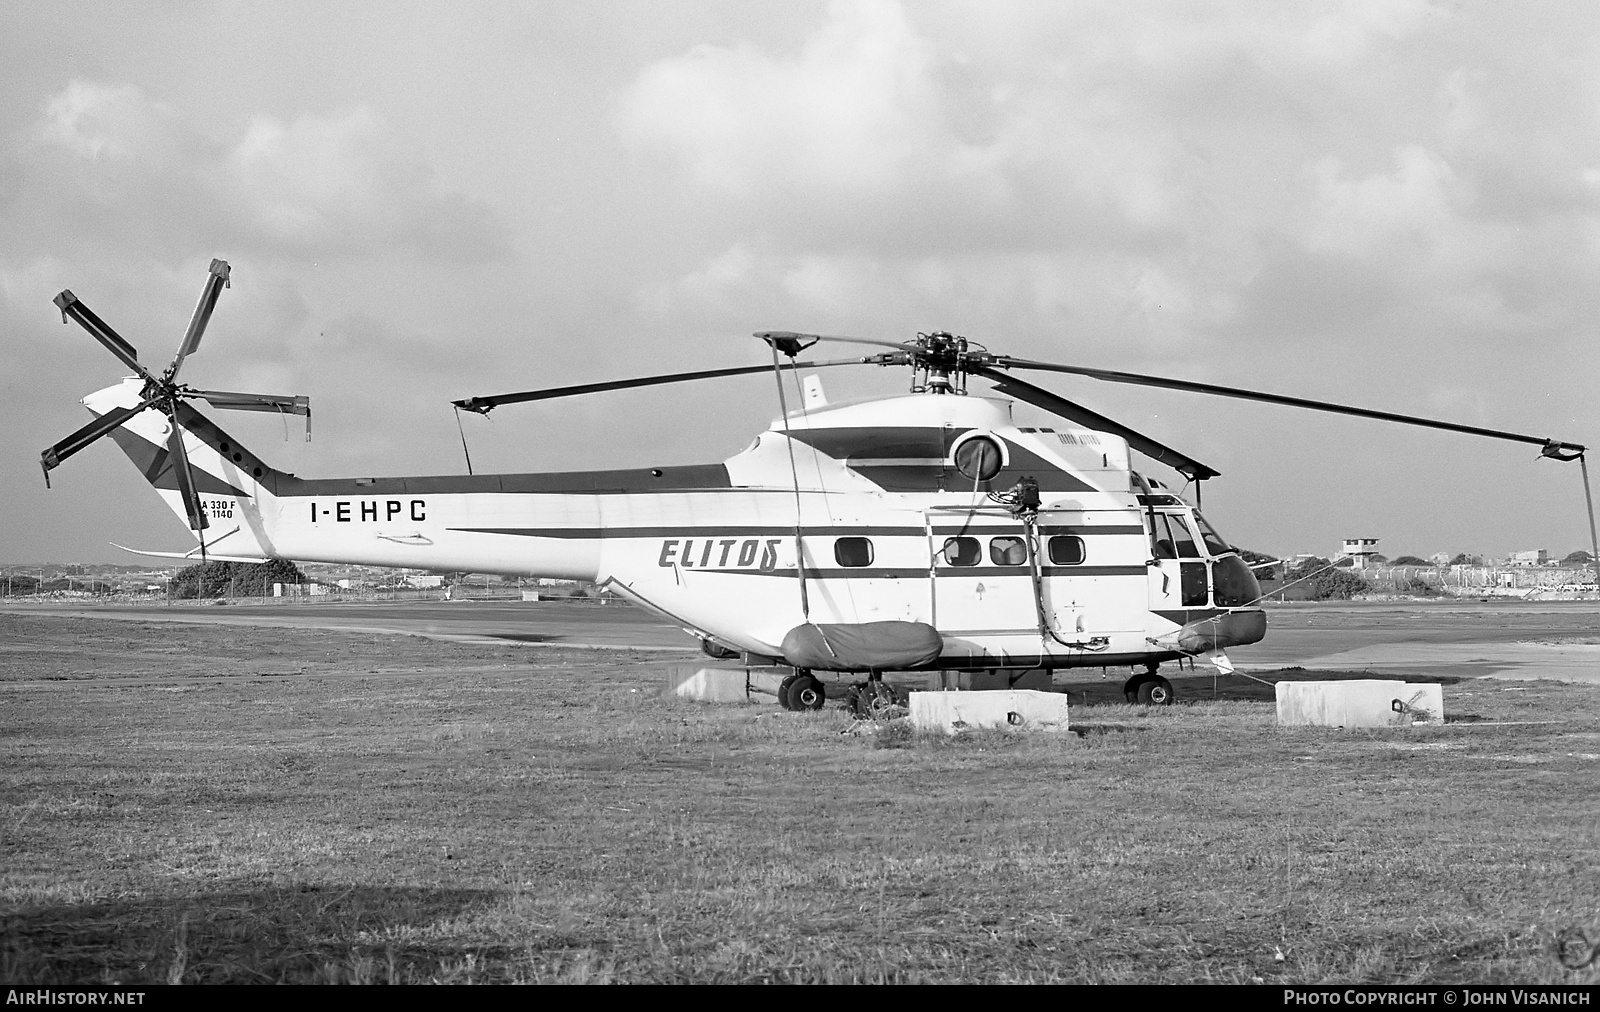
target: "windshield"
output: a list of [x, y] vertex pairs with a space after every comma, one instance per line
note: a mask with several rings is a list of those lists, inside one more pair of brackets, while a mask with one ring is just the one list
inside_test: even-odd
[[1235, 551], [1196, 510], [1194, 516], [1203, 541], [1210, 555], [1215, 556], [1231, 553]]
[[1199, 558], [1200, 554], [1187, 527], [1180, 516], [1157, 513], [1151, 516], [1152, 555], [1157, 559], [1190, 558]]

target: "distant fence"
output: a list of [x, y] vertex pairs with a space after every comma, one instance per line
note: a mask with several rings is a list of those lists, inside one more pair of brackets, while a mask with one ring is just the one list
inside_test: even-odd
[[563, 586], [530, 588], [507, 586], [460, 585], [432, 588], [359, 587], [347, 589], [325, 584], [283, 584], [281, 595], [268, 594], [264, 596], [230, 594], [225, 591], [199, 598], [169, 597], [166, 589], [151, 591], [115, 591], [111, 592], [59, 591], [6, 595], [0, 583], [0, 599], [19, 603], [31, 602], [166, 603], [185, 604], [224, 600], [266, 605], [288, 605], [430, 601], [525, 601], [536, 591], [540, 601], [590, 601], [601, 604], [615, 600], [609, 593], [573, 593], [572, 588]]
[[[1590, 597], [1600, 592], [1592, 569], [1455, 565], [1451, 566], [1385, 566], [1345, 570], [1367, 581], [1371, 594], [1514, 597], [1528, 600], [1554, 600]], [[1300, 600], [1310, 596], [1308, 585], [1289, 586], [1287, 592], [1277, 589], [1284, 583], [1262, 581], [1266, 600]]]

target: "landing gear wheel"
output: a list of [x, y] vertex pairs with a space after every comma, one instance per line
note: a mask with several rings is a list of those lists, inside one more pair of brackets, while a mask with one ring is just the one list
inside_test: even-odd
[[818, 710], [822, 709], [826, 701], [826, 688], [820, 680], [809, 674], [802, 674], [795, 677], [788, 687], [786, 708], [797, 711]]
[[1171, 685], [1165, 678], [1157, 676], [1140, 684], [1137, 693], [1137, 702], [1148, 706], [1171, 705], [1175, 695]]
[[893, 689], [881, 680], [874, 680], [855, 687], [851, 699], [851, 711], [859, 718], [879, 720], [886, 718], [896, 703]]
[[796, 672], [784, 678], [777, 691], [777, 698], [781, 707], [786, 710], [794, 709], [790, 701], [790, 692], [796, 682], [803, 676]]

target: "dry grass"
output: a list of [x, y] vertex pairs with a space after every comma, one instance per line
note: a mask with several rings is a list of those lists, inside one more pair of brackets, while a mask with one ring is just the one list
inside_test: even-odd
[[[767, 705], [712, 706], [657, 699], [661, 665], [647, 656], [523, 650], [320, 632], [270, 631], [271, 665], [254, 655], [225, 675], [215, 661], [249, 631], [1, 618], [0, 695], [0, 978], [8, 982], [1204, 981], [1597, 982], [1593, 966], [1568, 969], [1557, 960], [1558, 932], [1599, 926], [1600, 690], [1584, 686], [1476, 681], [1446, 688], [1450, 716], [1477, 721], [1381, 733], [1276, 728], [1270, 703], [1234, 697], [1157, 710], [1107, 703], [1074, 709], [1084, 735], [921, 737], [896, 730], [848, 737], [843, 713], [789, 714]], [[25, 685], [33, 658], [112, 635], [124, 669], [166, 677]], [[266, 667], [307, 675], [264, 678]]]

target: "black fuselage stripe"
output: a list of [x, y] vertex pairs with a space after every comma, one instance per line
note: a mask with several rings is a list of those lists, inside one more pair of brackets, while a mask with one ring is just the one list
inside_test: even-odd
[[[568, 528], [447, 528], [452, 531], [560, 539], [631, 539], [733, 537], [794, 537], [796, 528], [792, 526], [722, 526], [697, 528], [684, 526], [623, 528], [576, 527]], [[802, 536], [810, 538], [833, 536], [925, 537], [925, 529], [921, 527], [844, 526], [802, 529]]]
[[[859, 568], [807, 568], [804, 575], [813, 579], [928, 579], [931, 573], [927, 567], [863, 567]], [[1148, 572], [1145, 566], [1084, 566], [1068, 567], [1046, 566], [1041, 573], [1046, 577], [1078, 577], [1143, 576]], [[1028, 566], [1013, 567], [967, 567], [955, 569], [938, 569], [935, 579], [945, 581], [963, 578], [1010, 579], [1031, 579]], [[718, 573], [737, 575], [796, 578], [793, 567], [769, 569], [698, 567], [681, 567], [687, 572]]]
[[[613, 539], [683, 537], [792, 537], [796, 532], [794, 526], [721, 526], [696, 528], [676, 526], [668, 527], [612, 528], [588, 527], [490, 528], [447, 528], [451, 531], [560, 539]], [[807, 538], [857, 536], [900, 537], [925, 537], [928, 531], [924, 527], [839, 526], [822, 528], [802, 528], [802, 535]], [[1079, 537], [1144, 535], [1144, 528], [1136, 526], [1107, 526], [1086, 528], [1064, 527], [1049, 528], [1041, 532], [1047, 536], [1069, 535]], [[935, 537], [978, 536], [1016, 536], [1024, 532], [1021, 527], [991, 527], [978, 528], [935, 528]]]

